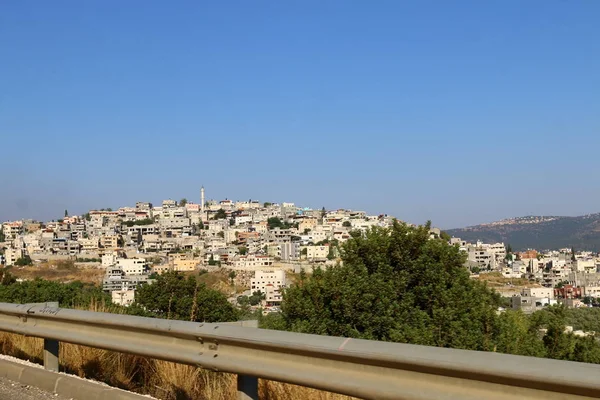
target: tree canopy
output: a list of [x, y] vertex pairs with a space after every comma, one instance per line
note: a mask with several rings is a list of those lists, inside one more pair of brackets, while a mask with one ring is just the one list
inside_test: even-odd
[[203, 322], [218, 322], [233, 321], [238, 319], [238, 312], [228, 301], [225, 295], [218, 291], [207, 288], [205, 284], [199, 282], [192, 276], [187, 277], [178, 272], [168, 272], [158, 276], [154, 284], [141, 286], [136, 293], [136, 304], [150, 313], [154, 316], [161, 318]]
[[282, 317], [287, 329], [301, 332], [451, 347], [485, 350], [491, 349], [496, 310], [499, 303], [499, 296], [478, 282], [470, 279], [468, 271], [464, 267], [464, 255], [455, 247], [440, 239], [429, 239], [430, 226], [411, 227], [398, 221], [389, 228], [374, 227], [366, 233], [351, 232], [352, 238], [342, 248], [342, 265], [325, 269], [317, 269], [312, 277], [302, 274], [298, 285], [292, 287], [285, 292], [282, 307]]
[[224, 219], [228, 216], [227, 215], [225, 210], [221, 208], [214, 214], [213, 219], [216, 220], [220, 219]]

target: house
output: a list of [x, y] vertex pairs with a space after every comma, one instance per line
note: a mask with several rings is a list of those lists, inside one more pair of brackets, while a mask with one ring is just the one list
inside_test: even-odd
[[135, 290], [131, 289], [125, 290], [116, 290], [111, 292], [111, 297], [112, 303], [117, 304], [123, 306], [130, 306], [134, 302], [135, 298]]
[[306, 251], [306, 259], [311, 260], [322, 260], [327, 259], [330, 251], [330, 247], [328, 243], [320, 246], [314, 245], [305, 247]]
[[148, 264], [146, 260], [142, 258], [133, 258], [129, 259], [125, 258], [118, 258], [116, 264], [122, 270], [125, 275], [142, 275], [148, 273], [150, 269]]
[[272, 267], [273, 263], [273, 258], [266, 256], [251, 254], [252, 255], [241, 256], [236, 260], [233, 261], [233, 269], [240, 270], [259, 270]]
[[8, 222], [3, 224], [2, 227], [3, 232], [7, 240], [11, 240], [15, 239], [20, 235], [23, 233], [23, 222], [21, 221], [17, 221], [13, 222]]
[[254, 278], [251, 279], [251, 292], [259, 291], [266, 294], [266, 285], [272, 285], [277, 288], [286, 287], [286, 274], [284, 270], [256, 270], [254, 274]]
[[148, 283], [148, 275], [127, 275], [120, 266], [115, 266], [107, 268], [105, 276], [103, 280], [103, 291], [109, 293], [115, 291], [135, 290], [140, 285]]
[[118, 248], [118, 235], [104, 235], [99, 238], [100, 247], [107, 249], [114, 249]]

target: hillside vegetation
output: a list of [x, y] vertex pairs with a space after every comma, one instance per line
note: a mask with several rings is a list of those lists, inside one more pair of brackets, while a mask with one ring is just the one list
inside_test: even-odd
[[447, 234], [472, 242], [479, 240], [488, 243], [502, 242], [511, 244], [512, 248], [516, 250], [524, 250], [530, 248], [542, 250], [574, 247], [579, 250], [600, 251], [600, 213], [574, 217], [556, 216], [546, 217], [536, 216], [518, 218], [463, 228], [447, 230]]

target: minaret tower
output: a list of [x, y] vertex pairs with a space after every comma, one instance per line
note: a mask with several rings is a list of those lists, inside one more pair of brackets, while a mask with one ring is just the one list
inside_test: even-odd
[[201, 212], [202, 218], [204, 217], [205, 205], [205, 190], [203, 185], [201, 188], [201, 205], [200, 203], [201, 208]]

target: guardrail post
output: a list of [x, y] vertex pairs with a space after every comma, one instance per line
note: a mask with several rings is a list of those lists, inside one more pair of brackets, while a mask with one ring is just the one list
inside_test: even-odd
[[[44, 339], [44, 350], [43, 354], [44, 368], [51, 371], [58, 372], [59, 370], [59, 341], [51, 339]], [[59, 306], [59, 302], [47, 302], [46, 305], [47, 307], [58, 308]]]
[[258, 400], [258, 378], [253, 376], [242, 375], [238, 375], [237, 380], [238, 400]]

